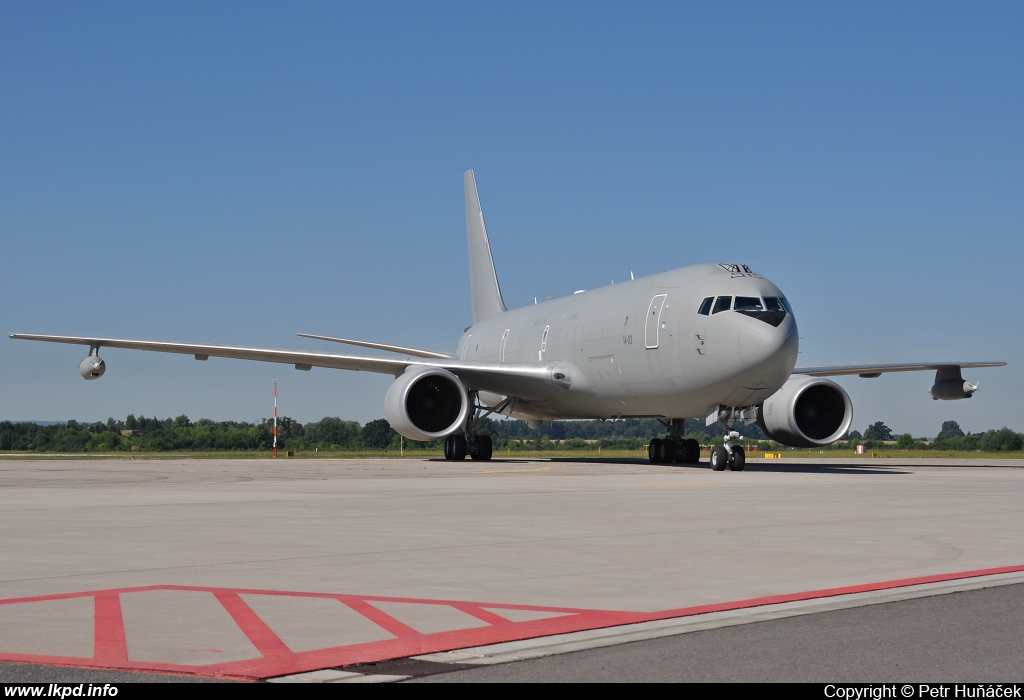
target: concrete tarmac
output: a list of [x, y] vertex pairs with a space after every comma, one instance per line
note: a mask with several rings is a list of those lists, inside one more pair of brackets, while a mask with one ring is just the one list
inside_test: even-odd
[[1002, 568], [1024, 569], [1024, 460], [971, 461], [849, 459], [751, 461], [745, 473], [715, 473], [706, 468], [592, 461], [289, 460], [0, 460], [0, 525], [3, 566], [0, 570], [0, 660], [175, 672], [234, 678], [260, 678], [456, 649], [658, 618], [660, 612], [730, 603], [814, 591]]

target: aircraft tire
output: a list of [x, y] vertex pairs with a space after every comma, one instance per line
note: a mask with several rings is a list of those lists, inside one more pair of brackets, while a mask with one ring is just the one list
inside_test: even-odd
[[737, 446], [733, 447], [730, 462], [730, 469], [733, 471], [743, 471], [745, 466], [745, 453], [742, 447]]
[[712, 469], [716, 471], [723, 471], [729, 463], [729, 454], [725, 447], [721, 445], [715, 445], [712, 449], [710, 457], [710, 464]]
[[689, 455], [689, 446], [687, 440], [682, 440], [674, 452], [672, 461], [675, 463], [687, 463]]
[[452, 436], [446, 436], [443, 442], [443, 452], [445, 460], [452, 460]]
[[467, 454], [467, 443], [464, 435], [458, 434], [452, 436], [452, 455], [451, 459], [456, 460], [461, 460], [465, 458]]
[[694, 464], [699, 463], [700, 457], [700, 445], [697, 440], [692, 438], [684, 441], [687, 446], [685, 463]]
[[477, 449], [475, 453], [471, 455], [471, 459], [479, 461], [488, 461], [492, 458], [493, 450], [493, 444], [490, 436], [483, 435], [477, 437]]
[[671, 439], [662, 439], [660, 445], [658, 454], [660, 463], [665, 464], [670, 464], [674, 462], [675, 446]]
[[661, 446], [662, 439], [658, 438], [655, 438], [650, 441], [648, 448], [648, 455], [650, 463], [658, 463], [660, 458]]

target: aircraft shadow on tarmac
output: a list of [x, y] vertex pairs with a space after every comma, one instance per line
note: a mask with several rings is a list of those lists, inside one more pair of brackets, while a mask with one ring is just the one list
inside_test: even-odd
[[[903, 475], [913, 473], [896, 465], [845, 465], [819, 464], [809, 461], [796, 464], [792, 463], [747, 463], [746, 467], [748, 471], [779, 473], [894, 475]], [[496, 458], [487, 462], [487, 465], [549, 463], [620, 465], [650, 465], [647, 459], [550, 457], [545, 457], [534, 460], [518, 458], [514, 459], [506, 459]], [[693, 466], [687, 465], [655, 465], [659, 466], [674, 466], [680, 470], [697, 471], [711, 471], [707, 462]], [[447, 462], [442, 458], [432, 458], [428, 461]]]

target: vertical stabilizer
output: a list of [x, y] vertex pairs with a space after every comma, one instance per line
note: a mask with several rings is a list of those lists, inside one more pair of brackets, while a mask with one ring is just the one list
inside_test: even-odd
[[472, 310], [472, 320], [474, 324], [506, 311], [502, 298], [492, 258], [473, 170], [469, 170], [464, 173], [464, 181]]

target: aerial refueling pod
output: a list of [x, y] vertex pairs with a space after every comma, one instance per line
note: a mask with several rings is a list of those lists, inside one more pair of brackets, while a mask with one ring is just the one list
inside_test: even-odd
[[81, 362], [79, 370], [82, 377], [87, 380], [92, 380], [97, 379], [105, 374], [105, 363], [98, 355], [98, 347], [93, 347], [88, 357]]
[[796, 447], [818, 447], [830, 444], [845, 436], [852, 422], [852, 403], [847, 393], [839, 385], [825, 379], [803, 375], [792, 375], [781, 389], [758, 407], [757, 423], [761, 430], [772, 439], [786, 445]]
[[978, 384], [973, 384], [963, 380], [960, 366], [953, 366], [936, 370], [935, 381], [929, 392], [934, 400], [955, 400], [967, 398], [971, 398], [978, 388]]
[[385, 416], [396, 432], [410, 439], [422, 441], [433, 440], [448, 436], [464, 425], [470, 407], [467, 392], [459, 378], [448, 370], [434, 367], [411, 367], [394, 381], [385, 396]]

